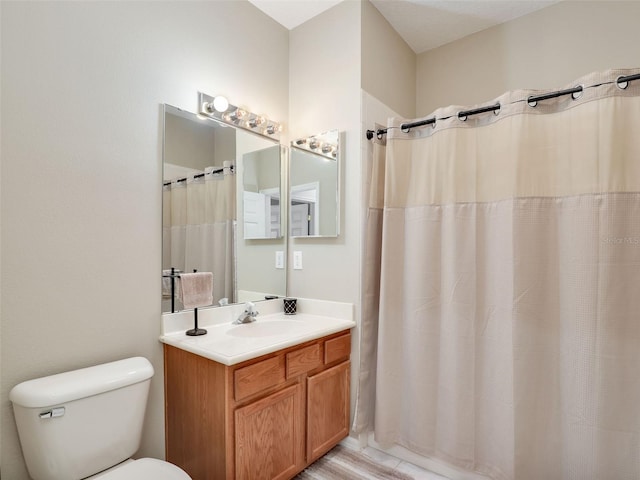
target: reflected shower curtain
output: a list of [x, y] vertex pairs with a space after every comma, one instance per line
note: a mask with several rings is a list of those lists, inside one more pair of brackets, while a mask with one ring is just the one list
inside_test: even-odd
[[235, 268], [234, 244], [236, 215], [236, 198], [235, 175], [231, 173], [229, 168], [224, 168], [224, 173], [211, 174], [212, 167], [205, 170], [204, 178], [189, 178], [183, 182], [175, 182], [163, 188], [163, 271], [174, 267], [184, 272], [200, 271], [213, 273], [213, 296], [215, 304], [222, 298], [228, 298], [229, 302], [234, 302]]
[[640, 479], [640, 133], [640, 80], [617, 86], [616, 78], [639, 70], [616, 70], [585, 76], [569, 86], [584, 85], [583, 94], [575, 100], [567, 95], [528, 106], [527, 97], [541, 92], [514, 91], [497, 98], [501, 111], [458, 119], [457, 112], [466, 108], [450, 107], [436, 111], [437, 124], [402, 133], [399, 120], [392, 120], [385, 145], [374, 147], [373, 176], [365, 251], [361, 375], [354, 429], [362, 432], [373, 426], [376, 442], [403, 445], [411, 451], [498, 479], [533, 480]]

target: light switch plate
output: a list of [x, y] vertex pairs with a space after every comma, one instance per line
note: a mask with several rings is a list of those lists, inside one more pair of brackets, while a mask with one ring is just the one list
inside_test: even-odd
[[275, 268], [278, 269], [284, 269], [284, 251], [276, 251], [275, 254]]
[[293, 269], [297, 270], [301, 270], [303, 269], [302, 262], [302, 251], [294, 251], [293, 254]]

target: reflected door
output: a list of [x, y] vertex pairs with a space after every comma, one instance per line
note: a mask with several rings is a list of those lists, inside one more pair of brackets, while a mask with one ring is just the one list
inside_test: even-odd
[[299, 204], [291, 205], [291, 236], [307, 236], [310, 234], [309, 229], [309, 204], [303, 203]]
[[267, 196], [263, 194], [249, 191], [243, 191], [243, 209], [244, 229], [245, 239], [270, 237], [267, 230], [267, 219], [271, 217], [270, 212], [271, 208], [267, 201]]

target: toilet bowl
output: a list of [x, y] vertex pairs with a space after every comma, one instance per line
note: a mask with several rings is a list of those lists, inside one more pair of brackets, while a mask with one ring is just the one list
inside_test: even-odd
[[190, 478], [183, 470], [172, 464], [164, 461], [150, 458], [143, 458], [136, 460], [130, 460], [126, 461], [121, 464], [106, 471], [90, 477], [85, 480], [190, 480]]
[[190, 480], [189, 476], [180, 468], [165, 461], [149, 458], [130, 460], [139, 448], [150, 382], [154, 368], [145, 358], [136, 357], [27, 381], [15, 386], [8, 395], [12, 402], [22, 450], [29, 473], [33, 480], [78, 480], [83, 479], [118, 480]]

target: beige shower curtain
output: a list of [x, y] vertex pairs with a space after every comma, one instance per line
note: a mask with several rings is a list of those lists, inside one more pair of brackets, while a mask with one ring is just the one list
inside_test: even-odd
[[374, 146], [373, 174], [365, 251], [361, 371], [355, 431], [373, 428], [377, 443], [402, 445], [414, 452], [498, 479], [533, 480], [638, 480], [640, 469], [640, 80], [628, 83], [623, 90], [616, 82], [617, 76], [637, 74], [640, 69], [609, 71], [586, 76], [566, 87], [585, 86], [577, 100], [567, 95], [528, 106], [527, 97], [541, 92], [513, 91], [498, 98], [500, 112], [470, 116], [463, 122], [456, 113], [467, 108], [451, 107], [435, 111], [436, 124], [403, 133], [398, 127], [406, 121], [392, 119], [385, 143]]
[[234, 245], [236, 214], [236, 177], [227, 166], [222, 173], [209, 173], [220, 168], [209, 167], [202, 178], [190, 178], [183, 182], [175, 182], [163, 188], [163, 271], [173, 267], [187, 273], [195, 270], [213, 273], [213, 297], [216, 304], [221, 298], [227, 298], [231, 302], [235, 302], [235, 264]]

